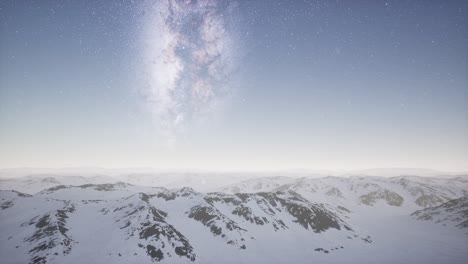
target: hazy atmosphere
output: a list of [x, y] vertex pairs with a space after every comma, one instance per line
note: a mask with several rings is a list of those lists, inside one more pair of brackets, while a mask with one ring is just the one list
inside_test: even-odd
[[464, 1], [256, 1], [7, 1], [0, 2], [1, 35], [0, 43], [0, 167], [57, 167], [94, 166], [114, 168], [131, 167], [148, 167], [164, 169], [242, 170], [284, 170], [288, 169], [353, 170], [372, 168], [427, 168], [454, 172], [468, 170], [468, 3]]

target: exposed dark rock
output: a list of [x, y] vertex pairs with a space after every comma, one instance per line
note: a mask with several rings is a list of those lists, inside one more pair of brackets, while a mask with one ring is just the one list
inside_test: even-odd
[[174, 200], [176, 198], [176, 194], [173, 192], [161, 192], [156, 195], [158, 198], [162, 198], [167, 201], [172, 200]]
[[343, 198], [343, 194], [342, 193], [338, 188], [334, 187], [333, 187], [329, 189], [325, 194], [328, 196], [340, 198]]
[[57, 186], [56, 186], [46, 189], [43, 191], [41, 192], [44, 192], [49, 193], [47, 192], [52, 192], [63, 189], [69, 188], [71, 186], [59, 185]]
[[371, 206], [375, 204], [377, 200], [383, 200], [389, 205], [393, 206], [397, 206], [397, 207], [402, 205], [404, 201], [404, 198], [398, 194], [392, 191], [385, 189], [377, 191], [371, 192], [365, 195], [360, 196], [360, 199], [363, 204]]
[[460, 228], [468, 228], [468, 197], [463, 197], [451, 200], [438, 206], [425, 208], [426, 209], [418, 210], [410, 215], [418, 220], [430, 220], [436, 223], [441, 223], [445, 225], [449, 223], [453, 223], [453, 226]]
[[[39, 217], [35, 217], [28, 222], [23, 224], [34, 225], [36, 229], [32, 236], [26, 238], [24, 242], [36, 242], [36, 246], [29, 250], [32, 256], [31, 261], [33, 263], [46, 263], [48, 258], [46, 257], [52, 254], [48, 252], [55, 250], [54, 256], [59, 254], [56, 250], [60, 250], [62, 255], [68, 255], [72, 249], [72, 245], [76, 243], [68, 234], [68, 228], [66, 227], [68, 215], [74, 212], [75, 208], [73, 204], [67, 203], [63, 209], [61, 209], [47, 213]], [[43, 252], [47, 252], [45, 256]]]
[[439, 205], [447, 201], [438, 196], [434, 194], [431, 195], [422, 195], [415, 200], [415, 203], [420, 206], [423, 207], [428, 207], [432, 206]]
[[187, 238], [183, 235], [171, 225], [166, 222], [165, 218], [167, 213], [152, 206], [149, 202], [150, 196], [143, 193], [122, 199], [128, 203], [114, 210], [118, 213], [117, 222], [123, 222], [121, 229], [125, 230], [130, 237], [136, 235], [143, 241], [148, 241], [148, 245], [144, 246], [141, 242], [137, 245], [140, 247], [145, 247], [148, 254], [154, 261], [159, 261], [165, 257], [166, 253], [170, 256], [168, 250], [162, 251], [168, 243], [177, 255], [185, 257], [194, 262], [196, 256], [193, 252], [193, 249]]
[[16, 193], [18, 197], [32, 197], [32, 195], [23, 193], [15, 190], [12, 190], [12, 192]]
[[118, 189], [119, 188], [123, 188], [128, 186], [132, 186], [130, 184], [122, 182], [116, 182], [118, 183], [98, 184], [86, 184], [77, 186], [77, 187], [82, 188], [93, 188], [94, 190], [101, 191], [113, 191]]
[[163, 253], [160, 249], [156, 249], [155, 247], [151, 245], [147, 245], [146, 248], [148, 255], [154, 260], [159, 261], [163, 259], [164, 258], [164, 254]]
[[12, 207], [14, 205], [13, 201], [9, 201], [2, 203], [0, 206], [0, 207], [2, 210]]
[[148, 202], [150, 198], [147, 194], [144, 193], [140, 193], [140, 199], [146, 202]]
[[337, 208], [342, 211], [348, 213], [352, 212], [348, 209], [342, 206], [338, 206]]
[[[241, 236], [247, 231], [242, 228], [235, 222], [220, 212], [214, 207], [210, 206], [194, 206], [188, 213], [188, 217], [200, 222], [204, 225], [208, 227], [213, 235], [221, 237], [227, 239], [227, 237], [231, 237], [231, 235], [225, 232], [232, 231], [236, 233]], [[237, 244], [243, 242], [239, 239], [240, 240], [234, 239], [236, 240], [229, 240], [227, 244]]]
[[370, 236], [366, 236], [368, 237], [362, 238], [361, 239], [367, 243], [372, 243], [371, 237]]

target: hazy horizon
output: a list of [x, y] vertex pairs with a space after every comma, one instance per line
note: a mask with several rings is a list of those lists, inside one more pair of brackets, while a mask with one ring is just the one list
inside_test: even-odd
[[261, 176], [312, 176], [324, 177], [329, 176], [367, 176], [390, 177], [407, 176], [436, 177], [441, 176], [448, 177], [468, 174], [468, 171], [447, 171], [424, 168], [373, 168], [350, 170], [319, 170], [298, 168], [284, 169], [279, 170], [265, 169], [252, 170], [232, 169], [219, 170], [213, 169], [174, 168], [138, 167], [116, 167], [78, 166], [70, 167], [10, 167], [0, 168], [0, 177], [17, 176], [38, 175], [45, 174], [70, 176], [107, 175], [142, 174], [193, 174], [210, 175], [223, 174]]

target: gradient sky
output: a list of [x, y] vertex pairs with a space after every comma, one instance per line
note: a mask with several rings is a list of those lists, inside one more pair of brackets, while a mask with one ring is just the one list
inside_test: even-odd
[[223, 170], [320, 169], [343, 170], [382, 167], [415, 167], [457, 171], [468, 170], [468, 1], [308, 1], [293, 0], [191, 1], [19, 1], [7, 0], [0, 3], [0, 167], [56, 167], [77, 166], [187, 168]]

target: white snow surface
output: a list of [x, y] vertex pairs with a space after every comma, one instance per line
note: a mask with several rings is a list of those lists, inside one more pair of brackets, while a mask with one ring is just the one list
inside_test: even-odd
[[139, 173], [108, 176], [102, 175], [71, 176], [44, 174], [0, 179], [0, 258], [3, 263], [267, 263], [465, 263], [468, 259], [468, 228], [462, 224], [468, 220], [467, 202], [468, 182], [466, 176], [435, 178], [412, 176], [384, 177], [359, 176], [349, 177], [289, 177], [285, 176], [257, 177], [249, 175], [215, 174], [146, 174]]

